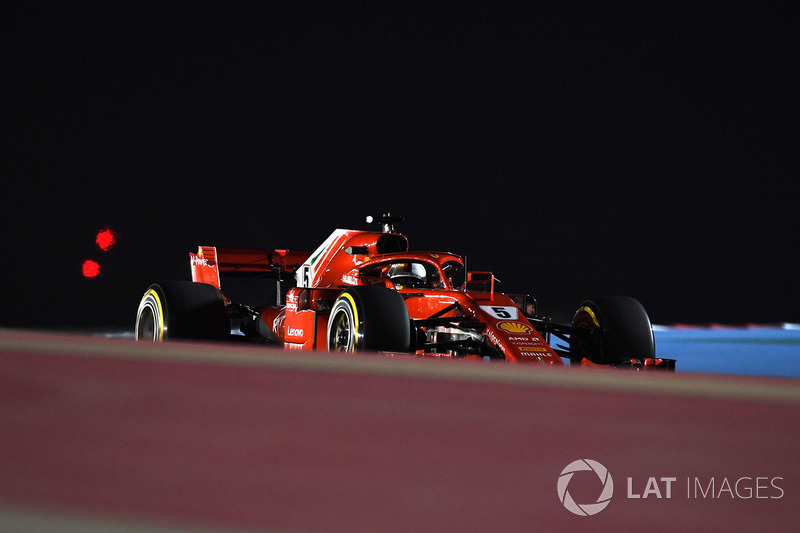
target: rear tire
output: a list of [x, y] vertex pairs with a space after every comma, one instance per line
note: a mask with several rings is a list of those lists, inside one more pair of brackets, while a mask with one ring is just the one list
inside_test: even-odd
[[135, 329], [135, 336], [137, 340], [158, 342], [170, 339], [191, 339], [222, 340], [227, 338], [231, 332], [222, 294], [216, 287], [207, 284], [182, 281], [156, 283], [150, 286], [143, 296], [138, 308]]
[[633, 360], [639, 361], [645, 358], [655, 357], [655, 342], [651, 323], [648, 314], [640, 302], [634, 298], [621, 296], [608, 296], [585, 301], [576, 312], [572, 323], [573, 327], [588, 328], [592, 333], [585, 336], [575, 335], [571, 342], [571, 351], [575, 354], [571, 361], [579, 361], [584, 357], [597, 364], [616, 366], [634, 364]]
[[408, 309], [402, 296], [396, 291], [381, 286], [360, 286], [345, 290], [334, 303], [328, 320], [327, 337], [327, 350], [332, 351], [348, 352], [369, 351], [394, 351], [401, 352], [408, 351], [411, 339]]

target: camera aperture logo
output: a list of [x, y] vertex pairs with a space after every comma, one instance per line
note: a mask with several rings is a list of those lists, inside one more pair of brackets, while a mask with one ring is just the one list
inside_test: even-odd
[[[607, 507], [613, 495], [613, 480], [609, 472], [603, 465], [596, 461], [589, 459], [580, 459], [568, 464], [561, 473], [558, 480], [557, 487], [559, 498], [566, 509], [575, 514], [581, 516], [590, 516], [598, 514]], [[585, 471], [593, 472], [600, 480], [602, 484], [602, 490], [595, 503], [591, 503], [579, 504], [574, 501], [568, 490], [568, 486], [575, 473]]]

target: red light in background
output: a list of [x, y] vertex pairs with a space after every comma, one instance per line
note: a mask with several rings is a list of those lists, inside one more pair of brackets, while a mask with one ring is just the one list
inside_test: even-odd
[[82, 268], [82, 273], [84, 277], [89, 278], [94, 278], [98, 276], [100, 272], [100, 265], [96, 262], [90, 259], [83, 262]]
[[117, 234], [109, 229], [102, 229], [97, 235], [95, 241], [96, 243], [103, 251], [107, 251], [114, 247], [117, 241]]

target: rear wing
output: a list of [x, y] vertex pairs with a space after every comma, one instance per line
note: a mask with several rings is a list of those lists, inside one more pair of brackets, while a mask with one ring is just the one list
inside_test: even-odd
[[219, 248], [208, 246], [200, 246], [197, 253], [190, 253], [190, 264], [193, 281], [206, 283], [220, 288], [220, 273], [235, 275], [281, 279], [292, 277], [301, 264], [310, 256], [311, 251], [298, 251], [282, 249], [266, 250], [231, 248]]

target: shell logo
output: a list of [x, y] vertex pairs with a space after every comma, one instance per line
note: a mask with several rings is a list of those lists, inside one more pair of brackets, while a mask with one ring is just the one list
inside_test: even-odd
[[499, 328], [510, 333], [517, 334], [530, 333], [532, 329], [529, 325], [519, 322], [501, 322], [497, 324], [498, 329]]

